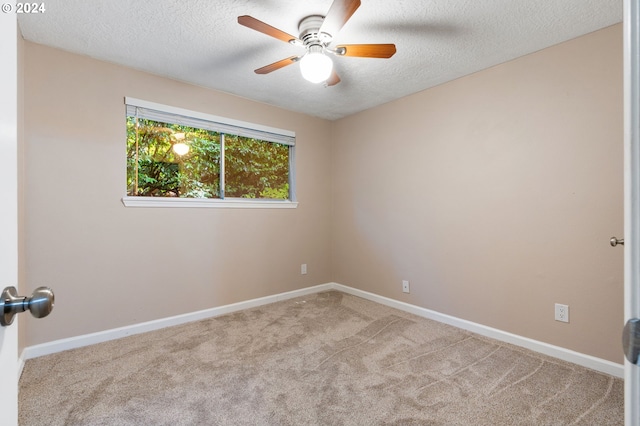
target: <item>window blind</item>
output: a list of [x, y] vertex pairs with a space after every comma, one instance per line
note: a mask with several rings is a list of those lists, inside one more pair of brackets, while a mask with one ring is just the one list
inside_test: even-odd
[[289, 131], [258, 125], [197, 112], [136, 99], [126, 97], [125, 101], [126, 107], [126, 115], [166, 123], [176, 124], [218, 132], [282, 144], [291, 146], [295, 146], [295, 133]]

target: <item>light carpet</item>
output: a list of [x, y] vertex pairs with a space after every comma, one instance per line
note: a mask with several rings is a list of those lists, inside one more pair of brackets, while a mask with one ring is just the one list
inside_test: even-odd
[[329, 291], [135, 336], [28, 360], [20, 382], [20, 425], [483, 425], [624, 425], [623, 380], [336, 291]]

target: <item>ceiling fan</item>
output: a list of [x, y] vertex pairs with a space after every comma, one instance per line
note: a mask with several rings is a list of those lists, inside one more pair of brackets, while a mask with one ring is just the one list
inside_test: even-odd
[[394, 44], [347, 44], [330, 47], [333, 38], [351, 17], [361, 4], [360, 0], [334, 0], [326, 16], [316, 15], [307, 16], [299, 22], [298, 29], [300, 33], [298, 37], [293, 36], [248, 15], [238, 16], [238, 23], [252, 29], [291, 44], [305, 48], [306, 52], [301, 55], [292, 56], [254, 70], [258, 74], [267, 74], [299, 61], [303, 78], [314, 83], [325, 82], [325, 86], [333, 86], [341, 81], [334, 69], [332, 59], [325, 53], [329, 53], [339, 56], [345, 56], [375, 58], [389, 58], [395, 54], [396, 48]]

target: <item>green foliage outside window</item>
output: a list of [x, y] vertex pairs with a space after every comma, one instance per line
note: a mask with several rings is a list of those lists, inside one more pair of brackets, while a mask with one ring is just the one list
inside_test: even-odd
[[[176, 124], [162, 123], [146, 119], [138, 119], [136, 129], [136, 117], [127, 117], [127, 181], [128, 195], [134, 196], [205, 198], [220, 198], [220, 164], [224, 160], [225, 174], [225, 197], [276, 199], [289, 199], [289, 146], [233, 135], [222, 135], [216, 132]], [[176, 144], [187, 144], [188, 152], [182, 156], [173, 151]], [[224, 141], [225, 158], [221, 159], [221, 146]]]
[[289, 147], [281, 144], [271, 143], [233, 135], [225, 135], [225, 197], [288, 199], [289, 196]]

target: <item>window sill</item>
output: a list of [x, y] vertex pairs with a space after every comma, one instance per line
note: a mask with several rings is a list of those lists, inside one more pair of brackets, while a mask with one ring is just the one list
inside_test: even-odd
[[287, 200], [265, 200], [236, 198], [232, 199], [215, 199], [193, 198], [146, 197], [134, 196], [126, 196], [121, 199], [125, 207], [167, 208], [297, 208], [298, 202]]

